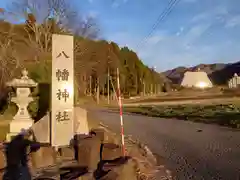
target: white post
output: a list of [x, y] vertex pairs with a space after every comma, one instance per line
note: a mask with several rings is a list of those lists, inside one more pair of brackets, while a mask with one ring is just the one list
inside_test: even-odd
[[124, 132], [123, 116], [122, 105], [121, 95], [120, 84], [119, 70], [117, 67], [117, 77], [118, 93], [118, 102], [120, 113], [120, 118], [121, 132], [121, 136], [122, 148], [123, 156], [127, 155], [126, 154], [125, 147]]

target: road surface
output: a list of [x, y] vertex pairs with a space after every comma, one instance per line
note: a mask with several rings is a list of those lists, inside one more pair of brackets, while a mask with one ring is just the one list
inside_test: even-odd
[[[124, 115], [124, 126], [126, 135], [131, 135], [146, 144], [156, 155], [163, 157], [168, 168], [171, 169], [179, 180], [186, 180], [190, 179], [199, 180], [240, 180], [240, 131], [230, 129], [214, 125], [210, 125], [190, 122], [177, 120], [173, 120], [149, 117], [137, 115], [129, 115]], [[89, 115], [90, 117], [99, 119], [117, 133], [120, 129], [119, 124], [119, 115], [120, 114], [101, 110], [91, 109]]]

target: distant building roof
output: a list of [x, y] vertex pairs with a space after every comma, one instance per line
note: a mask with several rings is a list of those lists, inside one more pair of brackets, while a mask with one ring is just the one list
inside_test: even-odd
[[188, 87], [200, 87], [202, 88], [207, 87], [211, 87], [213, 86], [212, 83], [209, 78], [206, 72], [202, 71], [192, 72], [188, 71], [184, 73], [184, 76], [182, 81], [181, 86]]

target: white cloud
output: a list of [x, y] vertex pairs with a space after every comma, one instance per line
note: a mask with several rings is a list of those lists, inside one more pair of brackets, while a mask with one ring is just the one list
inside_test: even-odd
[[183, 2], [188, 3], [194, 3], [198, 1], [199, 0], [183, 0]]
[[146, 39], [145, 40], [143, 43], [151, 45], [154, 45], [160, 42], [161, 41], [162, 41], [168, 37], [168, 33], [165, 31], [158, 31], [156, 32], [151, 36]]
[[95, 18], [100, 14], [96, 11], [89, 11], [88, 14], [88, 16], [92, 18]]
[[228, 21], [226, 21], [225, 27], [228, 28], [232, 28], [237, 26], [240, 25], [240, 15], [236, 16], [231, 17]]
[[202, 21], [213, 21], [217, 19], [221, 19], [221, 17], [226, 17], [228, 15], [228, 11], [226, 7], [224, 6], [218, 6], [216, 7], [212, 9], [212, 8], [208, 10], [198, 14], [194, 16], [191, 20], [192, 23], [198, 23]]
[[148, 37], [147, 42], [150, 44], [156, 44], [164, 38], [160, 36], [153, 36], [149, 38]]
[[194, 26], [191, 28], [190, 29], [187, 33], [185, 38], [192, 39], [190, 40], [195, 40], [195, 39], [200, 37], [203, 33], [205, 33], [210, 26], [210, 24], [200, 24], [195, 26]]
[[208, 11], [206, 11], [196, 15], [192, 18], [190, 22], [193, 23], [199, 24], [200, 23], [207, 22], [211, 24], [218, 22], [221, 23], [225, 24], [224, 26], [227, 28], [233, 28], [240, 25], [240, 15], [231, 15], [228, 10], [227, 7], [223, 6], [219, 6], [215, 8]]
[[193, 17], [191, 21], [192, 22], [198, 22], [202, 20], [204, 20], [210, 16], [211, 15], [207, 12], [203, 12], [203, 13], [198, 14]]
[[214, 9], [213, 13], [216, 15], [227, 15], [228, 14], [228, 10], [227, 10], [226, 6], [218, 6]]
[[118, 0], [112, 0], [112, 6], [113, 8], [117, 8], [122, 4], [124, 4], [128, 2], [128, 0], [120, 0], [122, 1]]
[[184, 31], [184, 27], [180, 27], [179, 31], [176, 33], [176, 36], [180, 36], [183, 32]]

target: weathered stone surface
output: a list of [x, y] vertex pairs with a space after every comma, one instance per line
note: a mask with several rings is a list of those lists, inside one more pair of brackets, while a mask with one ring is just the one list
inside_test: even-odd
[[75, 113], [74, 118], [75, 118], [74, 121], [75, 121], [74, 124], [74, 128], [75, 134], [89, 134], [89, 128], [87, 116], [87, 110], [79, 107], [75, 107], [74, 110], [74, 115]]
[[34, 124], [32, 127], [33, 130], [37, 141], [41, 143], [50, 143], [50, 122], [49, 113], [41, 119], [35, 123]]
[[42, 147], [36, 152], [31, 153], [31, 163], [34, 168], [38, 168], [45, 167], [52, 165], [56, 162], [56, 153], [53, 147]]
[[107, 143], [120, 144], [120, 141], [119, 136], [118, 136], [112, 132], [106, 129], [104, 129], [105, 133], [104, 137], [105, 137], [104, 143]]
[[113, 133], [103, 128], [95, 128], [90, 131], [97, 133], [96, 134], [96, 135], [101, 141], [101, 142], [105, 143], [109, 143], [118, 144], [119, 140]]
[[90, 131], [97, 134], [96, 135], [100, 140], [101, 142], [105, 142], [106, 138], [105, 136], [106, 134], [103, 128], [94, 128]]
[[91, 170], [95, 170], [97, 167], [97, 165], [100, 160], [100, 147], [101, 143], [99, 139], [95, 136], [96, 137], [91, 137], [83, 139], [79, 144], [78, 149], [78, 162], [80, 166], [85, 166], [89, 168]]
[[63, 159], [74, 159], [74, 149], [69, 147], [63, 147], [65, 148], [61, 148], [61, 155]]
[[122, 155], [121, 147], [115, 144], [109, 143], [105, 143], [103, 146], [102, 156], [102, 160], [112, 160], [118, 158]]
[[[36, 137], [37, 141], [43, 143], [50, 143], [50, 116], [48, 112], [42, 119], [35, 123], [34, 123], [32, 127]], [[88, 134], [89, 132], [88, 122], [87, 115], [87, 111], [84, 109], [79, 107], [75, 107], [74, 110], [74, 130], [75, 134]]]

